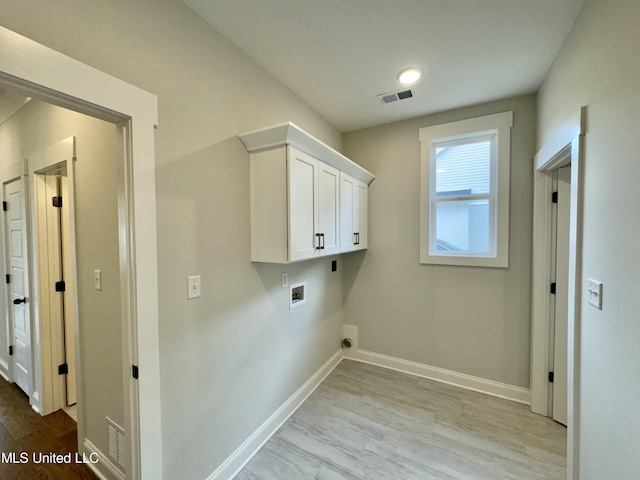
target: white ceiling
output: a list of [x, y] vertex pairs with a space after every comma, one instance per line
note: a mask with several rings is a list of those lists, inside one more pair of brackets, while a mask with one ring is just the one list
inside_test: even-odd
[[[537, 91], [559, 49], [571, 28], [585, 0], [184, 0], [186, 4], [342, 131], [348, 131], [431, 113]], [[418, 67], [424, 71], [423, 79], [413, 87], [414, 98], [388, 104], [381, 103], [376, 95], [403, 89], [396, 79], [397, 72], [409, 66]]]

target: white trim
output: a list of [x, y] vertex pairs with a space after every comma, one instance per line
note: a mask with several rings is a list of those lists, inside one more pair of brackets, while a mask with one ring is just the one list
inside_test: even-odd
[[301, 150], [346, 173], [362, 181], [368, 185], [374, 180], [375, 176], [326, 144], [317, 139], [291, 122], [287, 122], [270, 127], [238, 135], [249, 153], [253, 153], [263, 150], [271, 149], [286, 145], [290, 145]]
[[393, 370], [414, 375], [447, 384], [505, 399], [529, 405], [530, 399], [530, 393], [528, 389], [481, 378], [419, 363], [364, 350], [360, 350], [349, 358], [357, 361], [387, 368]]
[[531, 385], [532, 399], [531, 408], [533, 412], [548, 416], [550, 412], [548, 405], [550, 392], [547, 376], [549, 370], [550, 306], [548, 291], [550, 281], [551, 249], [551, 211], [549, 199], [552, 191], [552, 184], [549, 174], [552, 170], [571, 163], [570, 249], [569, 258], [568, 365], [568, 390], [567, 478], [575, 480], [579, 478], [580, 339], [581, 325], [582, 275], [582, 220], [584, 189], [584, 142], [587, 107], [582, 107], [578, 115], [570, 121], [539, 151], [534, 160], [534, 212], [533, 257], [531, 349]]
[[125, 475], [107, 456], [90, 441], [85, 439], [83, 444], [86, 455], [97, 454], [99, 459], [97, 463], [95, 464], [89, 462], [84, 464], [87, 466], [102, 480], [125, 480]]
[[8, 382], [10, 382], [8, 369], [9, 369], [8, 363], [1, 359], [0, 360], [0, 376], [1, 376]]
[[[468, 119], [419, 129], [419, 139], [421, 144], [420, 205], [420, 264], [428, 264], [487, 267], [507, 268], [509, 260], [509, 203], [510, 189], [511, 131], [513, 124], [513, 111]], [[496, 134], [497, 143], [492, 161], [492, 168], [497, 174], [493, 180], [490, 198], [491, 212], [490, 222], [491, 252], [487, 254], [478, 254], [461, 252], [445, 253], [434, 253], [430, 247], [435, 237], [432, 231], [433, 208], [435, 208], [435, 184], [432, 172], [436, 170], [432, 152], [434, 143], [444, 143], [464, 137], [477, 136], [483, 134]]]
[[535, 170], [549, 170], [554, 167], [548, 163], [561, 151], [577, 137], [584, 134], [586, 129], [586, 107], [583, 107], [577, 115], [567, 121], [545, 145], [541, 149], [534, 157], [534, 166]]
[[239, 447], [209, 476], [206, 480], [227, 480], [235, 477], [262, 447], [303, 403], [343, 359], [343, 351], [339, 350], [303, 385], [284, 403]]
[[[156, 201], [155, 192], [155, 128], [158, 118], [157, 97], [7, 29], [0, 26], [0, 82], [22, 89], [44, 100], [76, 111], [119, 124], [128, 133], [124, 168], [129, 196], [124, 207], [128, 214], [125, 222], [128, 236], [121, 235], [123, 247], [126, 251], [126, 264], [121, 265], [122, 276], [129, 287], [128, 295], [122, 297], [123, 305], [129, 303], [129, 314], [124, 321], [128, 328], [123, 329], [123, 356], [126, 360], [123, 369], [123, 381], [125, 393], [125, 422], [131, 453], [127, 467], [127, 478], [134, 480], [154, 480], [162, 478], [162, 453], [160, 367], [158, 319]], [[140, 380], [134, 380], [130, 374], [130, 365], [140, 366]]]

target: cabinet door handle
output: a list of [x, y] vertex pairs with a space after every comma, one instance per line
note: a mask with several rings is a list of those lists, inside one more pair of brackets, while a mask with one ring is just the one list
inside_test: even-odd
[[315, 235], [317, 240], [317, 245], [315, 247], [316, 250], [320, 250], [321, 248], [321, 235], [320, 233], [316, 233]]
[[359, 233], [355, 232], [357, 233], [354, 233], [355, 240], [354, 245], [359, 245], [360, 241], [359, 243]]
[[321, 235], [321, 239], [322, 243], [321, 248], [323, 251], [325, 248], [325, 234], [323, 233], [321, 234], [319, 235]]

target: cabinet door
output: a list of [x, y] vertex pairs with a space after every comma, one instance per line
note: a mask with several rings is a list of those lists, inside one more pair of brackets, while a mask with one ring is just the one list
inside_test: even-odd
[[292, 147], [288, 147], [288, 193], [289, 199], [288, 203], [289, 209], [289, 260], [293, 262], [317, 256], [319, 251], [316, 234], [317, 230], [318, 206], [318, 160]]
[[318, 228], [317, 232], [320, 236], [320, 255], [332, 255], [340, 252], [340, 233], [339, 217], [340, 173], [337, 169], [320, 161], [318, 163]]
[[355, 250], [367, 249], [368, 241], [368, 224], [367, 220], [368, 212], [368, 185], [362, 182], [356, 180], [354, 192], [354, 232], [356, 240]]
[[340, 178], [340, 252], [349, 252], [355, 250], [354, 208], [355, 190], [355, 179], [341, 171]]

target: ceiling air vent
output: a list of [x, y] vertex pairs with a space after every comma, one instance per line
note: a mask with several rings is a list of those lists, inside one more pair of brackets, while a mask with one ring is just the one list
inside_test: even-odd
[[386, 104], [413, 97], [412, 91], [410, 90], [411, 89], [407, 90], [382, 94], [378, 95], [379, 100]]

